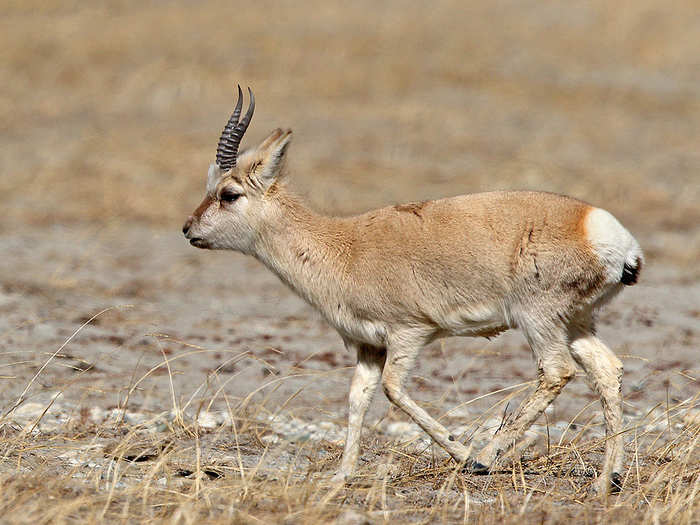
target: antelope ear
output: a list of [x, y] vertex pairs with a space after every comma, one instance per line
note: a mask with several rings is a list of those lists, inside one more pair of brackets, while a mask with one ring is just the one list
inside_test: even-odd
[[260, 145], [265, 145], [265, 149], [259, 152], [261, 155], [261, 160], [253, 175], [261, 182], [262, 186], [266, 189], [271, 186], [274, 181], [278, 179], [283, 170], [286, 153], [292, 137], [292, 131], [288, 130], [284, 131], [280, 130], [276, 130]]
[[216, 164], [210, 164], [208, 172], [207, 185], [206, 189], [208, 193], [213, 194], [216, 190], [217, 185], [222, 176], [223, 172], [220, 167]]
[[276, 141], [283, 135], [284, 131], [279, 128], [274, 130], [258, 145], [257, 150], [258, 152], [263, 153]]

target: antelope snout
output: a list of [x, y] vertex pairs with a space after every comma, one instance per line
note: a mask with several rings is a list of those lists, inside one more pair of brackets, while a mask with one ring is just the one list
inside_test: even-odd
[[188, 234], [193, 222], [193, 216], [189, 216], [183, 226], [182, 230], [184, 235], [187, 237]]

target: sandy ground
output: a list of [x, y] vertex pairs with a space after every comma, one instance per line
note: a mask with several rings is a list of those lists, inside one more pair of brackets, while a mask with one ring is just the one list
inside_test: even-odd
[[[58, 404], [78, 412], [93, 407], [124, 407], [128, 396], [128, 410], [155, 413], [187, 404], [190, 417], [203, 409], [225, 411], [227, 401], [237, 407], [251, 392], [258, 391], [249, 401], [266, 417], [284, 405], [285, 416], [312, 423], [330, 422], [343, 427], [347, 387], [355, 357], [347, 353], [335, 331], [254, 259], [231, 253], [198, 251], [189, 246], [178, 231], [108, 228], [97, 230], [57, 227], [2, 237], [3, 269], [1, 302], [3, 367], [2, 397], [8, 402], [20, 395], [40, 366], [50, 360], [26, 395], [28, 401], [46, 404], [55, 393], [62, 392]], [[700, 336], [699, 283], [687, 283], [682, 275], [651, 265], [638, 286], [628, 288], [600, 315], [599, 332], [624, 361], [625, 414], [630, 418], [643, 416], [657, 405], [680, 402], [697, 394], [697, 350]], [[474, 401], [477, 397], [534, 379], [535, 364], [521, 334], [512, 331], [493, 340], [458, 338], [439, 341], [426, 348], [410, 387], [438, 416], [452, 411], [452, 426], [471, 420], [512, 391], [503, 392]], [[596, 398], [580, 378], [567, 388], [549, 413], [550, 423], [568, 422], [589, 404], [576, 420], [602, 423]], [[406, 417], [390, 409], [380, 393], [370, 416], [370, 424], [406, 421]], [[85, 326], [86, 320], [108, 308]], [[517, 396], [508, 409], [517, 407]], [[500, 417], [502, 408], [489, 417]], [[170, 370], [163, 364], [167, 355]]]

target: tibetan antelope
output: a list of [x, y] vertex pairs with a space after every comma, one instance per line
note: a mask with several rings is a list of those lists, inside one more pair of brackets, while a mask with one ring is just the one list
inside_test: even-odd
[[[626, 286], [636, 283], [644, 259], [637, 241], [610, 213], [570, 197], [533, 191], [498, 191], [392, 206], [349, 217], [327, 217], [311, 210], [287, 189], [284, 166], [292, 130], [275, 129], [258, 147], [239, 152], [239, 145], [254, 113], [255, 101], [251, 90], [247, 113], [241, 119], [242, 93], [239, 86], [237, 104], [220, 137], [215, 162], [209, 167], [205, 198], [184, 224], [183, 232], [193, 247], [234, 250], [254, 256], [323, 315], [341, 336], [347, 348], [357, 352], [357, 365], [350, 386], [347, 438], [336, 482], [350, 478], [357, 462], [363, 418], [379, 382], [389, 400], [409, 416], [467, 472], [487, 474], [501, 454], [511, 449], [575, 374], [577, 363], [585, 372], [590, 387], [600, 396], [608, 438], [599, 488], [619, 490], [623, 460], [621, 378], [623, 363], [595, 334], [594, 311]], [[471, 458], [468, 448], [410, 398], [404, 385], [422, 347], [435, 339], [450, 336], [493, 336], [516, 326], [522, 330], [536, 358], [539, 383], [479, 454]]]

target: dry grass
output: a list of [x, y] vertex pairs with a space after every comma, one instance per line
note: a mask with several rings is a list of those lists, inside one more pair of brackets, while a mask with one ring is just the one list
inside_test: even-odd
[[[266, 416], [308, 411], [314, 424], [326, 413], [322, 406], [297, 407], [299, 388], [279, 403], [247, 391], [232, 397], [224, 388], [231, 378], [212, 371], [205, 383], [175, 386], [176, 365], [185, 354], [165, 352], [166, 336], [160, 336], [161, 360], [143, 369], [136, 363], [122, 367], [129, 382], [118, 389], [123, 393], [109, 420], [95, 424], [90, 403], [73, 406], [58, 425], [43, 426], [58, 395], [80, 384], [80, 378], [92, 379], [92, 364], [82, 363], [62, 386], [54, 380], [52, 399], [29, 415], [19, 415], [41, 385], [50, 381], [54, 360], [72, 358], [65, 350], [92, 322], [115, 315], [116, 309], [107, 309], [85, 319], [55, 350], [29, 366], [36, 371], [14, 401], [5, 399], [0, 420], [0, 513], [6, 523], [132, 522], [219, 523], [377, 523], [381, 522], [464, 523], [590, 523], [613, 522], [694, 524], [700, 516], [700, 395], [679, 402], [670, 396], [625, 427], [627, 462], [621, 495], [598, 496], [593, 488], [605, 445], [604, 438], [592, 439], [587, 431], [596, 424], [584, 408], [569, 420], [569, 429], [557, 440], [546, 430], [546, 447], [503, 462], [502, 470], [489, 476], [463, 475], [440, 450], [395, 440], [371, 424], [365, 431], [363, 459], [354, 482], [340, 487], [329, 480], [339, 462], [342, 443], [322, 439], [270, 440], [277, 433]], [[475, 431], [487, 417], [497, 416], [533, 382], [517, 384], [477, 397], [498, 400], [476, 418], [457, 417], [460, 423]], [[162, 376], [159, 411], [141, 410], [147, 417], [137, 420], [128, 416], [141, 388], [147, 393], [146, 380], [156, 374]], [[256, 390], [264, 390], [305, 375], [309, 385], [337, 370], [305, 370], [293, 367], [288, 374], [269, 376]], [[227, 424], [205, 425], [203, 415], [216, 402], [227, 409]], [[186, 354], [211, 351], [182, 340]], [[232, 352], [223, 363], [239, 362], [248, 356]], [[473, 431], [467, 430], [462, 437], [467, 441]]]
[[[644, 419], [638, 427], [627, 429], [629, 465], [622, 494], [603, 498], [592, 492], [595, 468], [605, 447], [603, 441], [581, 441], [575, 432], [568, 441], [549, 444], [549, 454], [511, 461], [498, 474], [477, 477], [461, 475], [451, 462], [427, 452], [421, 454], [370, 432], [364, 457], [370, 458], [351, 485], [340, 486], [329, 483], [329, 474], [338, 461], [341, 447], [328, 441], [270, 445], [264, 438], [272, 430], [257, 418], [258, 406], [231, 406], [231, 423], [212, 432], [176, 416], [161, 432], [153, 432], [151, 421], [131, 425], [118, 421], [101, 425], [91, 425], [84, 410], [52, 432], [33, 433], [39, 418], [21, 429], [6, 416], [0, 423], [0, 510], [6, 523], [48, 523], [126, 521], [194, 523], [326, 523], [337, 519], [347, 523], [399, 521], [489, 523], [555, 523], [574, 519], [578, 523], [618, 522], [692, 524], [700, 519], [700, 420], [697, 415], [698, 398], [666, 409], [656, 420]], [[282, 451], [295, 458], [286, 465], [263, 465], [265, 457]], [[669, 425], [661, 430], [643, 431], [643, 427], [660, 421]]]
[[[700, 254], [700, 100], [700, 33], [696, 1], [682, 0], [669, 5], [650, 0], [554, 4], [533, 2], [353, 2], [338, 6], [327, 3], [135, 2], [4, 1], [0, 9], [0, 236], [32, 234], [57, 223], [120, 237], [136, 230], [175, 231], [197, 203], [219, 131], [233, 102], [235, 82], [254, 87], [259, 105], [247, 140], [260, 140], [274, 126], [291, 126], [297, 134], [291, 155], [292, 184], [320, 210], [350, 213], [390, 203], [500, 188], [525, 188], [568, 193], [609, 209], [640, 237], [651, 267], [692, 285], [697, 279]], [[627, 476], [623, 493], [604, 500], [591, 493], [590, 469], [599, 464], [603, 443], [574, 435], [551, 445], [548, 453], [509, 464], [503, 473], [487, 477], [462, 476], [436, 452], [421, 453], [374, 432], [367, 433], [365, 463], [355, 484], [333, 488], [327, 481], [341, 453], [337, 443], [267, 445], [270, 429], [253, 415], [262, 407], [230, 405], [230, 425], [210, 432], [181, 417], [156, 434], [144, 424], [93, 424], [81, 411], [50, 433], [12, 424], [12, 402], [42, 364], [13, 353], [12, 328], [0, 334], [3, 364], [0, 434], [0, 515], [5, 522], [40, 523], [123, 521], [313, 523], [341, 520], [507, 523], [598, 522], [700, 523], [700, 488], [697, 398], [682, 404], [665, 399], [662, 429], [629, 428]], [[72, 273], [82, 256], [107, 272], [130, 261], [124, 254], [86, 251], [56, 273], [39, 269], [33, 290], [13, 281], [13, 268], [3, 268], [0, 292], [44, 296], [42, 307], [26, 315], [35, 322], [86, 284]], [[140, 303], [199, 271], [196, 260], [148, 282], [129, 284]], [[265, 456], [274, 452], [292, 457], [278, 473], [264, 467]], [[106, 283], [96, 302], [130, 293]], [[133, 363], [128, 362], [118, 377], [127, 391]], [[44, 287], [42, 277], [61, 276], [59, 285]], [[685, 387], [698, 381], [681, 367]], [[686, 344], [670, 338], [660, 349]], [[183, 405], [171, 391], [174, 413]], [[694, 342], [690, 327], [683, 337]]]

